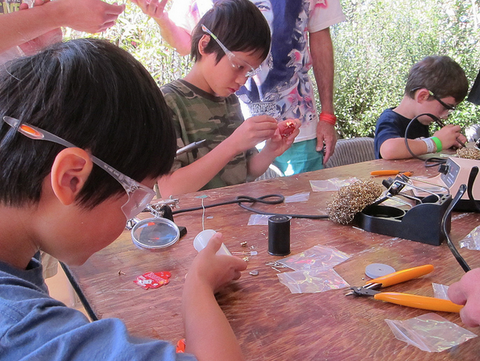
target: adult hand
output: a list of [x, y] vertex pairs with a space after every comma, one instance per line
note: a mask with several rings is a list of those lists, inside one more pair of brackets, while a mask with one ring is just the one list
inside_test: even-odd
[[337, 139], [336, 136], [335, 126], [324, 121], [319, 121], [317, 125], [317, 146], [316, 148], [317, 152], [321, 152], [325, 144], [325, 151], [323, 159], [323, 164], [326, 164], [330, 157], [333, 155]]
[[473, 327], [480, 325], [480, 268], [476, 268], [468, 272], [462, 277], [460, 281], [451, 285], [448, 290], [448, 295], [451, 301], [457, 304], [465, 305], [460, 312], [461, 319], [466, 326]]
[[434, 137], [435, 136], [440, 139], [443, 149], [448, 149], [452, 147], [457, 147], [458, 149], [462, 145], [457, 141], [457, 137], [462, 143], [466, 143], [466, 137], [460, 133], [462, 128], [458, 125], [448, 124], [442, 128], [434, 133]]
[[55, 2], [61, 8], [58, 14], [57, 23], [61, 26], [69, 27], [75, 30], [91, 33], [95, 33], [102, 32], [114, 25], [118, 17], [125, 10], [125, 5], [109, 4], [100, 0], [60, 0], [52, 2], [52, 6]]
[[278, 129], [277, 122], [273, 117], [265, 115], [260, 115], [258, 116], [254, 116], [245, 120], [234, 132], [229, 138], [227, 138], [236, 149], [236, 154], [245, 151], [254, 147], [261, 142], [272, 137]]
[[[19, 46], [26, 55], [32, 55], [44, 48], [55, 43], [62, 41], [63, 35], [61, 28], [57, 28], [39, 36], [36, 38], [24, 43], [19, 45]], [[50, 1], [51, 0], [35, 0], [34, 6], [40, 6]], [[28, 4], [22, 3], [20, 6], [20, 11], [24, 11], [29, 9]]]
[[131, 0], [131, 2], [139, 6], [142, 11], [147, 15], [155, 19], [162, 19], [168, 17], [168, 13], [165, 11], [165, 7], [169, 0]]
[[237, 257], [224, 255], [218, 255], [215, 253], [219, 250], [222, 243], [222, 234], [217, 232], [209, 241], [205, 248], [200, 252], [194, 260], [188, 273], [187, 277], [194, 277], [196, 282], [200, 282], [214, 292], [218, 291], [219, 289], [232, 281], [240, 278], [241, 272], [247, 268], [247, 263]]

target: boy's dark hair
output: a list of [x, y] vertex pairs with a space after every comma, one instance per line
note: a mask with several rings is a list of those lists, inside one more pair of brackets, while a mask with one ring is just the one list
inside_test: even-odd
[[[47, 177], [56, 156], [64, 147], [50, 142], [34, 140], [25, 137], [3, 122], [3, 116], [10, 116], [50, 132], [89, 152], [123, 173], [138, 181], [148, 178], [156, 178], [169, 172], [175, 155], [175, 134], [169, 110], [158, 87], [146, 69], [127, 52], [106, 41], [97, 39], [80, 39], [62, 43], [58, 43], [35, 55], [18, 59], [9, 63], [0, 72], [0, 202], [10, 206], [19, 206], [37, 203], [40, 199], [43, 180]], [[86, 208], [92, 208], [114, 195], [122, 196], [125, 192], [122, 186], [110, 175], [95, 164], [92, 172], [77, 198], [77, 203]]]
[[[214, 4], [212, 8], [203, 16], [195, 27], [192, 33], [191, 57], [195, 62], [201, 59], [201, 54], [199, 53], [198, 46], [201, 37], [206, 34], [202, 29], [201, 24], [205, 25], [223, 44], [229, 51], [248, 52], [262, 51], [261, 56], [262, 61], [266, 58], [270, 50], [271, 38], [271, 31], [268, 23], [259, 9], [250, 0], [220, 0]], [[206, 53], [217, 53], [216, 61], [219, 62], [225, 54], [215, 40], [211, 38], [205, 50]]]
[[464, 71], [461, 66], [448, 56], [429, 56], [412, 66], [409, 73], [407, 83], [405, 89], [405, 94], [414, 99], [415, 91], [422, 88], [426, 88], [435, 94], [438, 98], [444, 98], [450, 96], [454, 98], [457, 103], [461, 102], [467, 94], [469, 85]]

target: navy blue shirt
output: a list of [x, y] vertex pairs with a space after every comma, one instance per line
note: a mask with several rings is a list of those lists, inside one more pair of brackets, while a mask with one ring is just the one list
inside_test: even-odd
[[[380, 116], [376, 124], [375, 138], [374, 139], [375, 155], [377, 159], [382, 158], [380, 154], [380, 146], [387, 140], [393, 138], [404, 138], [406, 129], [411, 120], [395, 112], [391, 108], [385, 110]], [[422, 137], [429, 137], [428, 125], [424, 125], [417, 121], [414, 121], [410, 126], [408, 132], [408, 139], [416, 139]]]

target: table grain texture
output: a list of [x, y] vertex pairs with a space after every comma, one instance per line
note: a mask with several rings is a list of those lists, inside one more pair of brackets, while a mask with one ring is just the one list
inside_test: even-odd
[[[478, 360], [480, 356], [480, 336], [458, 346], [439, 353], [429, 353], [396, 339], [384, 319], [405, 320], [430, 312], [364, 298], [345, 297], [345, 289], [312, 294], [293, 294], [279, 282], [276, 271], [265, 263], [281, 259], [267, 253], [267, 225], [247, 225], [251, 213], [233, 204], [205, 210], [205, 229], [213, 229], [224, 234], [224, 242], [231, 252], [246, 251], [240, 244], [245, 241], [257, 251], [258, 255], [249, 257], [248, 268], [239, 279], [217, 294], [217, 299], [237, 336], [247, 360], [255, 361], [272, 360]], [[181, 293], [188, 267], [197, 253], [193, 247], [193, 239], [202, 229], [202, 210], [174, 215], [177, 225], [187, 227], [188, 233], [174, 245], [163, 251], [151, 252], [138, 249], [132, 243], [130, 234], [127, 230], [112, 244], [94, 255], [82, 266], [69, 269], [98, 318], [116, 317], [122, 319], [131, 333], [136, 336], [168, 340], [174, 343], [184, 337], [181, 309]], [[387, 289], [433, 297], [432, 283], [450, 284], [458, 280], [464, 273], [445, 243], [437, 246], [367, 232], [351, 226], [340, 225], [327, 220], [291, 219], [291, 255], [299, 253], [315, 245], [331, 246], [352, 256], [334, 269], [351, 285], [362, 286], [368, 278], [364, 275], [365, 267], [372, 263], [385, 263], [399, 270], [425, 264], [434, 264], [435, 270], [430, 274]], [[420, 160], [395, 161], [376, 160], [291, 176], [187, 194], [180, 197], [180, 209], [200, 206], [202, 201], [199, 196], [206, 195], [204, 205], [231, 200], [240, 195], [257, 197], [269, 194], [281, 194], [285, 196], [311, 191], [309, 180], [356, 177], [369, 180], [371, 170], [392, 169], [414, 171], [414, 175], [437, 176], [437, 167], [426, 169]], [[269, 212], [305, 214], [325, 214], [328, 201], [333, 197], [334, 192], [311, 192], [307, 202], [285, 203], [273, 206], [256, 204], [256, 208]], [[459, 213], [453, 212], [450, 237], [459, 248], [458, 242], [480, 223], [480, 215], [476, 213]], [[133, 282], [139, 275], [149, 272], [170, 271], [172, 275], [169, 284], [158, 289], [144, 290]], [[471, 267], [480, 267], [479, 251], [458, 248]], [[441, 316], [463, 327], [459, 314], [438, 312]], [[478, 327], [468, 329], [479, 336], [480, 332]], [[255, 277], [248, 273], [255, 269], [260, 273]], [[375, 177], [378, 182], [386, 177]]]

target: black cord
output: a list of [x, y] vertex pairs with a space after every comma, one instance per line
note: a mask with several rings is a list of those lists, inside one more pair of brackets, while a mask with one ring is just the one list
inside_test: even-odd
[[428, 113], [423, 113], [416, 116], [410, 120], [406, 128], [405, 133], [404, 141], [407, 149], [412, 156], [413, 158], [421, 160], [425, 162], [425, 167], [431, 167], [446, 163], [446, 159], [437, 157], [432, 157], [425, 160], [419, 157], [418, 155], [414, 154], [410, 147], [408, 143], [408, 131], [412, 123], [417, 120], [418, 122], [418, 118], [422, 116], [428, 116], [434, 121], [438, 124], [442, 124], [441, 123], [440, 119], [432, 114]]
[[[272, 194], [263, 196], [257, 198], [248, 196], [237, 196], [234, 200], [211, 204], [197, 207], [189, 208], [178, 210], [172, 212], [173, 215], [192, 211], [201, 210], [214, 207], [231, 204], [237, 204], [241, 207], [249, 211], [259, 214], [267, 215], [284, 216], [289, 216], [293, 218], [321, 219], [329, 219], [328, 215], [312, 215], [290, 214], [284, 214], [274, 213], [263, 211], [258, 210], [251, 207], [256, 203], [269, 204], [271, 205], [283, 203], [285, 199], [283, 195], [275, 194]], [[251, 205], [249, 206], [244, 205], [243, 203], [251, 203]], [[272, 198], [274, 200], [268, 200]]]
[[447, 220], [451, 213], [453, 209], [465, 192], [466, 190], [466, 184], [461, 184], [458, 191], [454, 198], [451, 202], [446, 211], [443, 217], [441, 222], [442, 230], [446, 239], [447, 244], [457, 261], [466, 273], [471, 270], [471, 269], [463, 257], [459, 253], [456, 248], [449, 236], [446, 226]]
[[475, 166], [471, 168], [471, 169], [468, 181], [467, 189], [467, 193], [469, 198], [469, 200], [472, 205], [472, 210], [473, 208], [476, 212], [480, 212], [480, 208], [477, 203], [474, 197], [473, 192], [473, 186], [476, 178], [479, 172], [479, 167]]

